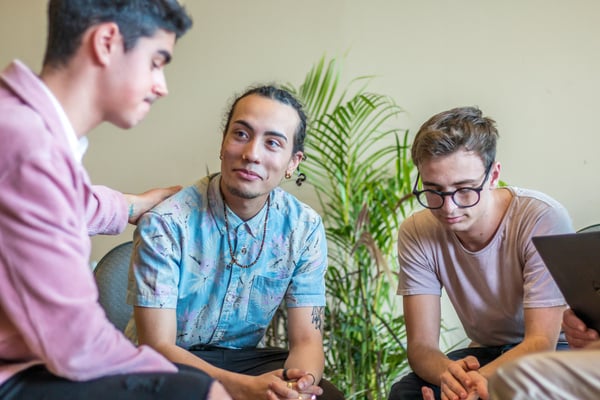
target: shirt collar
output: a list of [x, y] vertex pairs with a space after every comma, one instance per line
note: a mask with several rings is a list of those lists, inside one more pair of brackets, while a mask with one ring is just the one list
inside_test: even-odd
[[63, 108], [48, 87], [40, 79], [40, 84], [42, 88], [48, 96], [59, 117], [63, 132], [65, 133], [68, 144], [75, 159], [81, 163], [84, 155], [87, 150], [89, 143], [88, 138], [85, 136], [78, 138], [76, 133]]
[[[221, 175], [218, 173], [209, 176], [208, 200], [216, 222], [221, 234], [225, 234], [224, 209], [224, 200], [220, 188], [220, 183]], [[247, 221], [244, 221], [229, 209], [228, 216], [228, 222], [231, 231], [236, 232], [240, 226], [244, 226], [252, 236], [257, 237], [258, 234], [262, 232], [264, 220], [266, 213], [267, 206], [266, 203], [259, 212], [259, 213]]]

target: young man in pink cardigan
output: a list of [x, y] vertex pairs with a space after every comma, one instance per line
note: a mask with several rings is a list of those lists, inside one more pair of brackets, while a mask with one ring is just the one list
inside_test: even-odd
[[151, 190], [141, 195], [126, 195], [105, 187], [93, 186], [81, 162], [87, 143], [85, 135], [104, 120], [122, 128], [131, 128], [143, 119], [153, 102], [168, 94], [163, 68], [170, 61], [176, 39], [189, 29], [192, 20], [176, 0], [50, 0], [48, 8], [49, 23], [47, 47], [41, 75], [36, 75], [19, 61], [12, 62], [0, 76], [0, 399], [78, 398], [95, 399], [180, 399], [229, 398], [222, 386], [200, 371], [175, 365], [147, 346], [135, 347], [109, 322], [97, 301], [98, 294], [89, 266], [90, 234], [114, 234], [123, 231], [128, 221], [134, 223], [143, 212], [174, 192], [177, 188]]

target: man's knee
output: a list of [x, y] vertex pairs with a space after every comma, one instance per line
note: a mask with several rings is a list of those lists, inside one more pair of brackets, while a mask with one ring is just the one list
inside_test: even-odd
[[420, 378], [419, 376], [414, 373], [409, 373], [392, 385], [388, 398], [388, 400], [423, 400], [421, 388], [424, 386], [430, 387], [438, 399], [439, 395], [439, 389]]

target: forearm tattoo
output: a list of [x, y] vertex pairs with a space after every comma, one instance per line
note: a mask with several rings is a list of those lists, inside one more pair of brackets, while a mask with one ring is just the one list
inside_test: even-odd
[[322, 332], [323, 326], [324, 313], [324, 309], [323, 305], [318, 307], [313, 307], [311, 315], [312, 316], [312, 320], [311, 321], [315, 328], [316, 329]]

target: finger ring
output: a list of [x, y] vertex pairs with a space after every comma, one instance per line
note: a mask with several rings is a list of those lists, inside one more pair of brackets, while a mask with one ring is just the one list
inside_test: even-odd
[[290, 381], [287, 382], [287, 387], [290, 389], [292, 389], [293, 385], [294, 384]]
[[284, 380], [289, 380], [289, 376], [288, 378], [287, 373], [288, 369], [286, 368], [284, 368], [282, 372], [283, 381]]

